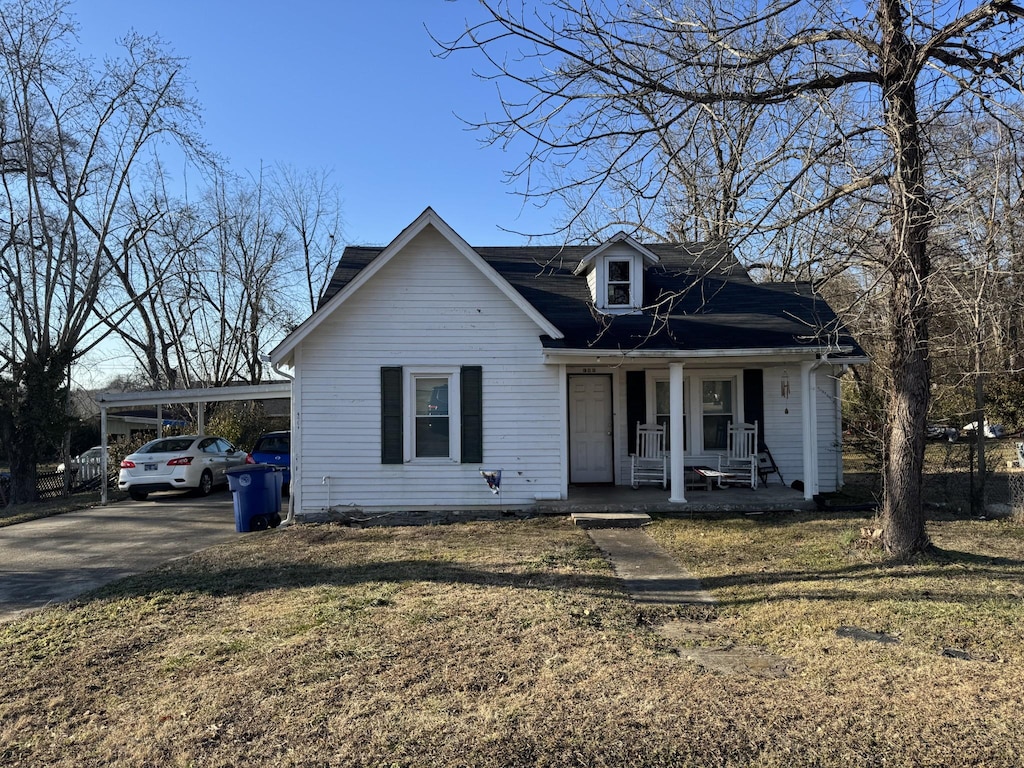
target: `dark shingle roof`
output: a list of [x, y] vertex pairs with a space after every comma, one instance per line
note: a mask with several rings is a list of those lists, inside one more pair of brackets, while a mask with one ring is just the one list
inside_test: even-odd
[[[661, 262], [645, 269], [644, 303], [653, 308], [637, 314], [605, 315], [594, 310], [585, 276], [573, 273], [582, 258], [595, 249], [591, 246], [561, 246], [479, 247], [474, 250], [565, 336], [560, 340], [541, 337], [545, 347], [554, 349], [635, 350], [770, 349], [825, 345], [851, 347], [853, 356], [864, 354], [824, 300], [806, 283], [754, 283], [726, 245], [701, 246], [668, 244], [644, 244]], [[370, 264], [385, 248], [348, 246], [320, 303], [320, 307]]]

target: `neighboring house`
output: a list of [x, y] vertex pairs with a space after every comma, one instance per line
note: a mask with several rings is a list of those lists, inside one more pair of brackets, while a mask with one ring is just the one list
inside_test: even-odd
[[312, 516], [339, 505], [370, 509], [437, 509], [494, 505], [480, 470], [502, 470], [502, 503], [511, 507], [567, 498], [572, 484], [630, 484], [630, 458], [637, 421], [667, 423], [673, 468], [668, 501], [685, 502], [681, 463], [691, 464], [725, 450], [725, 430], [730, 422], [758, 422], [761, 442], [768, 445], [786, 480], [802, 480], [805, 496], [836, 489], [842, 482], [839, 378], [851, 362], [866, 362], [862, 351], [808, 284], [755, 284], [727, 248], [641, 244], [621, 233], [599, 246], [473, 248], [429, 208], [385, 248], [348, 247], [318, 309], [271, 353], [272, 362], [293, 367], [292, 503], [298, 516]]

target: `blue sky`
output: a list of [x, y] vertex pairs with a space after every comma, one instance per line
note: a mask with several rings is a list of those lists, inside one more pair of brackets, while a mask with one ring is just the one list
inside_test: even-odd
[[523, 244], [524, 238], [501, 228], [531, 233], [550, 231], [554, 225], [552, 212], [526, 205], [503, 180], [503, 172], [520, 162], [523, 155], [480, 145], [481, 133], [467, 130], [456, 114], [475, 120], [499, 113], [496, 85], [473, 78], [472, 69], [482, 61], [470, 51], [445, 60], [432, 56], [435, 47], [423, 25], [442, 39], [454, 38], [481, 11], [474, 0], [296, 0], [78, 0], [70, 8], [80, 26], [81, 51], [98, 56], [113, 50], [115, 40], [130, 30], [160, 34], [175, 54], [187, 58], [205, 116], [204, 135], [212, 148], [228, 158], [235, 171], [256, 173], [261, 165], [281, 163], [299, 168], [329, 168], [343, 195], [346, 243], [385, 245], [429, 204], [472, 245]]

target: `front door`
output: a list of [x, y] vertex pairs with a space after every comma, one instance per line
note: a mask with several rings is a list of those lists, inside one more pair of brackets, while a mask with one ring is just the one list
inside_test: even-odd
[[570, 441], [569, 450], [571, 483], [610, 483], [614, 482], [613, 461], [612, 411], [612, 377], [606, 374], [580, 374], [568, 376], [569, 402], [569, 425]]

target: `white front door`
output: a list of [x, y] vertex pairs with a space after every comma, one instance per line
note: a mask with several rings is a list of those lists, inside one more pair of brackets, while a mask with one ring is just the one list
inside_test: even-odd
[[581, 374], [568, 376], [569, 403], [570, 459], [570, 483], [609, 483], [614, 482], [613, 461], [612, 410], [612, 377], [606, 374]]

